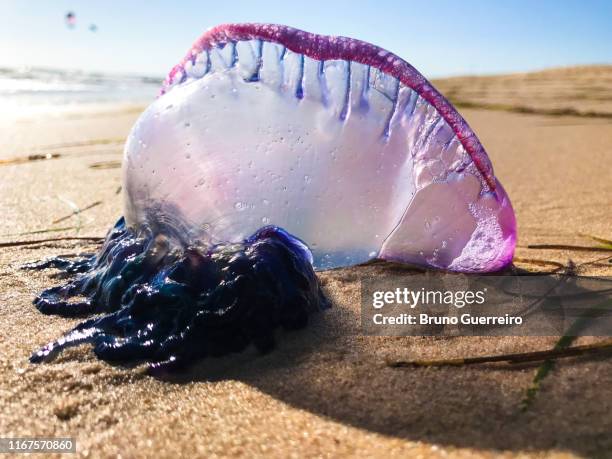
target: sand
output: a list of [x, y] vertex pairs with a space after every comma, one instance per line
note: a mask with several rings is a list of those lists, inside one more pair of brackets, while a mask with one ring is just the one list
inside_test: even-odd
[[[30, 365], [27, 360], [32, 350], [69, 329], [77, 321], [41, 315], [31, 303], [35, 293], [58, 282], [50, 272], [29, 272], [18, 269], [22, 263], [57, 254], [96, 250], [96, 245], [85, 241], [66, 241], [0, 249], [0, 436], [75, 436], [79, 455], [95, 457], [195, 456], [326, 457], [612, 457], [612, 361], [604, 359], [569, 359], [561, 362], [544, 382], [531, 408], [523, 413], [519, 407], [538, 366], [531, 365], [428, 369], [393, 369], [384, 364], [387, 359], [446, 357], [546, 349], [554, 344], [555, 338], [423, 338], [365, 337], [360, 334], [359, 291], [360, 279], [411, 270], [397, 265], [381, 263], [321, 273], [322, 282], [334, 308], [316, 318], [306, 331], [284, 335], [277, 350], [262, 357], [253, 353], [202, 362], [182, 377], [166, 382], [145, 376], [140, 369], [122, 369], [97, 361], [87, 347], [68, 352], [52, 364]], [[527, 248], [534, 244], [596, 245], [584, 233], [611, 239], [612, 155], [612, 120], [606, 118], [528, 114], [503, 110], [461, 109], [492, 157], [496, 172], [513, 201], [519, 224], [518, 269], [547, 270], [571, 260], [578, 264], [605, 257], [606, 253]], [[120, 176], [121, 144], [138, 113], [123, 109], [1, 124], [0, 175], [0, 242], [67, 236], [102, 236], [121, 213]], [[612, 275], [612, 264], [606, 259], [580, 267], [582, 274]], [[34, 154], [60, 154], [58, 158], [3, 165], [2, 160]], [[53, 225], [57, 220], [100, 200], [100, 204]], [[68, 228], [61, 231], [26, 235], [22, 233], [51, 228]], [[469, 79], [465, 88], [455, 81], [458, 93], [470, 91]], [[557, 80], [547, 90], [553, 93], [561, 83]]]
[[527, 113], [571, 114], [610, 119], [612, 115], [612, 66], [601, 65], [547, 69], [537, 72], [511, 74], [499, 76], [466, 76], [434, 81], [435, 85], [455, 104], [461, 107], [485, 107]]

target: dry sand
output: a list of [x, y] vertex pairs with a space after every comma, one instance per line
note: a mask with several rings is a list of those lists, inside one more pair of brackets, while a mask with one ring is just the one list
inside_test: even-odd
[[[264, 356], [250, 354], [199, 363], [191, 372], [174, 381], [160, 381], [133, 370], [112, 367], [96, 360], [87, 348], [72, 350], [51, 364], [31, 365], [26, 361], [32, 350], [69, 329], [77, 321], [42, 315], [30, 304], [35, 293], [56, 283], [49, 272], [19, 271], [20, 264], [56, 254], [96, 250], [91, 243], [68, 241], [0, 249], [0, 436], [75, 436], [80, 454], [93, 457], [177, 456], [255, 456], [278, 457], [308, 456], [413, 457], [612, 457], [612, 361], [608, 359], [570, 359], [559, 363], [526, 413], [519, 406], [537, 366], [495, 366], [431, 369], [391, 369], [384, 364], [386, 359], [453, 356], [546, 349], [555, 342], [555, 338], [379, 338], [359, 335], [359, 284], [364, 277], [387, 275], [407, 268], [389, 264], [377, 264], [321, 273], [321, 277], [334, 308], [316, 318], [307, 330], [285, 336], [276, 351]], [[612, 151], [612, 120], [603, 118], [547, 116], [465, 108], [463, 112], [489, 152], [497, 174], [513, 201], [519, 224], [519, 258], [518, 267], [531, 270], [551, 269], [555, 263], [582, 263], [604, 257], [607, 253], [528, 249], [529, 244], [595, 245], [580, 232], [612, 239]], [[137, 114], [133, 111], [1, 124], [0, 176], [0, 242], [76, 235], [102, 236], [121, 213], [120, 176], [121, 144]], [[60, 153], [60, 158], [5, 165], [1, 160], [36, 153]], [[612, 263], [606, 260], [581, 267], [584, 274], [612, 275]], [[59, 223], [52, 222], [98, 200], [101, 204]], [[25, 235], [20, 233], [50, 228], [72, 228], [52, 233]], [[469, 93], [471, 81], [457, 91]]]
[[458, 106], [470, 107], [488, 107], [526, 113], [575, 114], [612, 119], [612, 66], [583, 66], [548, 69], [537, 72], [511, 74], [499, 76], [471, 76], [450, 78], [433, 82], [439, 89]]

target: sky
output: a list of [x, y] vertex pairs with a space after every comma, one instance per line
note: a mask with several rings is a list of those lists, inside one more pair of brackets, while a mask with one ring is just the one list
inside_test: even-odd
[[[233, 22], [267, 22], [284, 24], [317, 33], [350, 36], [374, 43], [404, 58], [429, 78], [468, 74], [490, 74], [536, 70], [551, 67], [612, 62], [612, 1], [544, 0], [434, 0], [430, 1], [352, 0], [253, 1], [203, 0], [162, 1], [154, 0], [70, 0], [0, 0], [0, 67], [43, 67], [154, 76], [164, 76], [172, 66], [182, 58], [195, 40], [207, 29], [217, 24]], [[69, 10], [76, 14], [77, 26], [70, 30], [64, 23], [64, 16]], [[87, 30], [92, 22], [99, 26], [96, 33]]]

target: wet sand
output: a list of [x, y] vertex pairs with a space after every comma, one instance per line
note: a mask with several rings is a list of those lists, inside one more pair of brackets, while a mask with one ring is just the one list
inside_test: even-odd
[[[316, 318], [307, 330], [283, 336], [277, 349], [264, 357], [249, 353], [225, 359], [204, 361], [176, 380], [162, 381], [144, 375], [141, 370], [116, 368], [96, 360], [87, 347], [69, 351], [50, 365], [30, 365], [27, 360], [32, 350], [69, 329], [78, 321], [42, 315], [30, 304], [35, 293], [58, 282], [51, 273], [20, 271], [20, 264], [57, 254], [96, 251], [94, 242], [69, 240], [0, 249], [0, 408], [1, 436], [75, 436], [80, 454], [93, 457], [184, 456], [241, 456], [290, 457], [294, 456], [485, 457], [610, 457], [612, 444], [612, 360], [608, 359], [566, 359], [557, 365], [526, 412], [519, 408], [538, 365], [418, 369], [393, 369], [384, 364], [387, 359], [453, 357], [545, 349], [553, 346], [555, 338], [384, 338], [360, 336], [359, 280], [409, 269], [382, 263], [320, 273], [334, 308]], [[535, 244], [590, 246], [597, 244], [584, 233], [612, 240], [612, 150], [612, 120], [605, 118], [539, 115], [497, 110], [461, 109], [492, 158], [497, 174], [513, 201], [519, 225], [518, 269], [548, 270], [572, 260], [583, 274], [612, 275], [612, 265], [604, 252], [527, 248]], [[120, 170], [122, 143], [137, 115], [135, 109], [0, 125], [4, 133], [0, 151], [0, 242], [44, 239], [65, 236], [103, 236], [121, 213]], [[5, 161], [35, 154], [52, 158], [11, 164]], [[96, 202], [101, 203], [61, 221], [56, 221]], [[31, 234], [23, 233], [60, 228], [64, 230]]]

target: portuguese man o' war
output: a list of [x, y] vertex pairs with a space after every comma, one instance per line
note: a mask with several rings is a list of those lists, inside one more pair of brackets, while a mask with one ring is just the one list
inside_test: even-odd
[[298, 329], [306, 324], [309, 315], [328, 306], [313, 270], [349, 266], [377, 258], [458, 272], [479, 273], [500, 270], [512, 261], [516, 240], [516, 224], [511, 204], [475, 134], [448, 101], [413, 67], [392, 53], [356, 39], [316, 35], [284, 26], [263, 24], [220, 25], [206, 32], [169, 74], [158, 97], [138, 119], [126, 142], [123, 166], [124, 214], [96, 256], [75, 260], [54, 259], [32, 266], [60, 268], [76, 276], [69, 284], [44, 291], [34, 302], [42, 312], [72, 316], [101, 313], [31, 356], [34, 362], [49, 360], [66, 347], [92, 342], [96, 356], [109, 361], [146, 361], [155, 369], [181, 367], [199, 358], [239, 351], [251, 344], [264, 351], [272, 347], [275, 328]]

